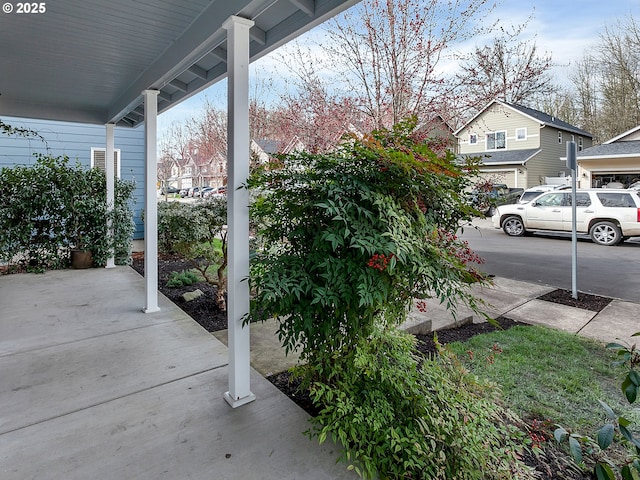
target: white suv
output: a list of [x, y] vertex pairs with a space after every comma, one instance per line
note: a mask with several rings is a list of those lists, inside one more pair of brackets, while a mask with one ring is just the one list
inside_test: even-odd
[[[627, 237], [640, 236], [640, 198], [636, 191], [620, 189], [590, 189], [576, 191], [576, 218], [577, 232], [588, 234], [594, 242], [603, 245], [615, 245]], [[502, 228], [508, 236], [521, 236], [533, 231], [550, 231], [571, 232], [572, 225], [571, 190], [556, 190], [541, 194], [534, 200], [525, 204], [513, 204], [500, 206], [492, 219], [495, 228]]]

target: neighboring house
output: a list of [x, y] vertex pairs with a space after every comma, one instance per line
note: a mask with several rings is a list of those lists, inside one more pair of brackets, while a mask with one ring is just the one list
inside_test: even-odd
[[493, 100], [466, 124], [454, 133], [458, 140], [458, 155], [463, 156], [482, 156], [480, 175], [484, 178], [491, 178], [512, 187], [527, 188], [548, 182], [548, 177], [563, 177], [571, 174], [561, 157], [566, 157], [566, 142], [575, 140], [579, 152], [592, 146], [592, 135], [555, 117], [531, 108], [506, 103], [499, 100]]
[[[78, 161], [83, 165], [104, 169], [105, 165], [106, 137], [105, 126], [1, 116], [2, 121], [12, 126], [33, 130], [43, 137], [46, 143], [37, 138], [26, 138], [19, 136], [7, 136], [0, 133], [0, 168], [18, 165], [34, 165], [36, 161], [34, 153], [50, 154], [54, 156], [67, 155], [72, 162]], [[118, 178], [136, 181], [134, 213], [135, 228], [134, 239], [143, 238], [143, 224], [141, 218], [141, 212], [144, 202], [144, 127], [129, 128], [115, 127], [114, 132], [115, 142], [115, 173]]]
[[301, 152], [305, 150], [305, 146], [298, 137], [294, 135], [294, 137], [285, 141], [266, 139], [252, 140], [250, 149], [253, 155], [255, 155], [259, 163], [265, 163], [276, 154], [290, 154], [296, 152]]
[[450, 150], [457, 154], [458, 148], [458, 143], [454, 134], [454, 130], [448, 122], [439, 114], [434, 114], [433, 116], [417, 125], [416, 130], [421, 135], [430, 140], [429, 143], [432, 149], [438, 153], [442, 153], [446, 150]]
[[226, 156], [216, 152], [212, 155], [207, 155], [196, 148], [192, 148], [187, 150], [183, 158], [176, 159], [166, 156], [161, 159], [158, 163], [158, 178], [165, 183], [166, 187], [186, 188], [211, 186], [216, 187], [226, 185], [227, 181], [227, 173]]
[[580, 188], [601, 187], [613, 182], [620, 183], [625, 187], [636, 181], [640, 180], [640, 125], [599, 145], [593, 146], [577, 153], [577, 177]]

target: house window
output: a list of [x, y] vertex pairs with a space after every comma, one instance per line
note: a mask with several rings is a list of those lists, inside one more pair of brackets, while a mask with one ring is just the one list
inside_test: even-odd
[[583, 149], [583, 137], [578, 137], [578, 151], [582, 151]]
[[524, 128], [517, 128], [516, 131], [516, 140], [520, 141], [522, 140], [526, 140], [527, 136], [527, 131], [526, 127]]
[[192, 173], [192, 169], [189, 165], [188, 167], [185, 167], [185, 175], [191, 175]]
[[499, 131], [497, 132], [486, 133], [486, 150], [490, 150], [505, 149], [506, 147], [506, 131]]
[[469, 144], [472, 145], [476, 145], [477, 143], [478, 137], [477, 139], [477, 134], [470, 134], [469, 137]]
[[[91, 168], [97, 168], [103, 171], [107, 170], [106, 169], [106, 148], [91, 148]], [[120, 178], [120, 149], [114, 149], [114, 172], [115, 178]]]
[[558, 133], [558, 143], [561, 144], [562, 144], [562, 133], [560, 130]]

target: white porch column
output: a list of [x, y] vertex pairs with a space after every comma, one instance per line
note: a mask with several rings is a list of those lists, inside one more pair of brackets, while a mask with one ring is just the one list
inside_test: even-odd
[[224, 395], [225, 400], [234, 408], [255, 400], [255, 396], [250, 390], [250, 333], [248, 325], [243, 327], [243, 318], [249, 313], [249, 286], [247, 281], [249, 274], [249, 192], [241, 186], [249, 176], [249, 120], [248, 95], [249, 79], [248, 75], [249, 61], [249, 31], [254, 22], [240, 17], [232, 16], [223, 25], [227, 32], [228, 59], [228, 177], [227, 196], [228, 200], [227, 219], [229, 231], [228, 260], [228, 335], [229, 357], [229, 390]]
[[[115, 203], [115, 175], [114, 170], [115, 166], [114, 157], [114, 124], [106, 124], [106, 149], [105, 154], [106, 186], [107, 194], [106, 199], [108, 211], [112, 211]], [[106, 268], [115, 268], [114, 250], [110, 250], [110, 254], [107, 260]], [[111, 219], [107, 223], [107, 235], [112, 241], [114, 234]]]
[[145, 135], [145, 184], [144, 207], [144, 236], [145, 262], [144, 267], [146, 303], [143, 310], [146, 314], [159, 311], [157, 286], [158, 268], [157, 258], [158, 254], [157, 229], [157, 110], [157, 97], [160, 91], [154, 90], [146, 90], [143, 92], [144, 100]]

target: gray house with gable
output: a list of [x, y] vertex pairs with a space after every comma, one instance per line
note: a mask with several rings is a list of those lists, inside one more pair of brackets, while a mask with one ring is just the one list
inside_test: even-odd
[[480, 173], [483, 178], [489, 178], [512, 187], [528, 188], [548, 182], [548, 177], [559, 177], [557, 183], [562, 183], [561, 178], [570, 174], [562, 157], [566, 156], [566, 142], [572, 140], [576, 142], [579, 152], [592, 146], [592, 134], [543, 112], [519, 105], [510, 104], [496, 99], [491, 102], [462, 127], [454, 133], [458, 140], [458, 155], [463, 156], [477, 156], [482, 158]]

